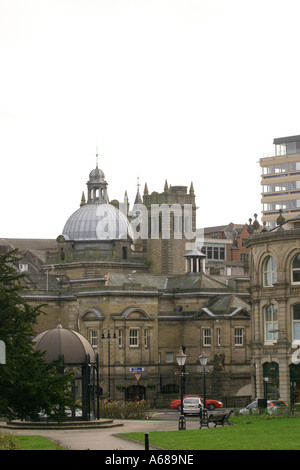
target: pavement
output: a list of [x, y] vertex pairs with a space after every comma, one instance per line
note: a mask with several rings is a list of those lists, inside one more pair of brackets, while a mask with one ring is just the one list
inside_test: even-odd
[[[149, 433], [149, 450], [157, 450], [157, 447], [151, 446], [151, 432], [158, 431], [169, 431], [178, 430], [178, 420], [159, 420], [155, 421], [149, 420], [138, 421], [134, 420], [114, 420], [114, 427], [109, 428], [81, 429], [61, 430], [51, 429], [7, 429], [7, 432], [17, 435], [38, 435], [46, 437], [71, 450], [100, 450], [111, 451], [116, 450], [133, 451], [140, 451], [145, 450], [145, 443], [141, 443], [119, 436], [118, 433], [137, 432]], [[199, 420], [187, 421], [186, 429], [199, 429]]]

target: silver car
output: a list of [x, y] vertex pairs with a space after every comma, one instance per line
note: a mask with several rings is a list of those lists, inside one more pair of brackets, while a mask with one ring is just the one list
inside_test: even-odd
[[197, 397], [188, 397], [183, 400], [183, 413], [184, 415], [191, 414], [200, 414], [200, 410], [203, 406], [201, 399]]
[[[268, 414], [285, 413], [289, 412], [288, 411], [288, 407], [286, 403], [282, 401], [278, 400], [268, 400], [267, 402], [267, 406], [266, 410]], [[243, 415], [252, 414], [259, 414], [261, 409], [258, 406], [258, 401], [255, 401], [251, 403], [245, 408], [240, 410], [240, 414], [245, 414]]]

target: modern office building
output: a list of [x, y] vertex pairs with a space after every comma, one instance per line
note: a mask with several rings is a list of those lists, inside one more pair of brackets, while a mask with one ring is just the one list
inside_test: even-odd
[[261, 182], [262, 188], [262, 220], [270, 229], [277, 225], [276, 221], [281, 211], [286, 220], [299, 217], [300, 213], [300, 135], [274, 139], [275, 151], [275, 155], [259, 159], [262, 172], [262, 178]]

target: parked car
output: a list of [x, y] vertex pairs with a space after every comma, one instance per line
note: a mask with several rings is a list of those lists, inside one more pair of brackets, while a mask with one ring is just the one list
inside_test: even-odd
[[[285, 402], [278, 400], [267, 400], [267, 407], [266, 409], [268, 414], [274, 414], [283, 412], [284, 413], [288, 411], [288, 406]], [[240, 410], [240, 414], [247, 415], [252, 413], [255, 414], [259, 414], [260, 410], [258, 406], [258, 400], [254, 401], [244, 408]]]
[[192, 396], [190, 397], [188, 397], [183, 400], [183, 413], [184, 415], [191, 414], [200, 414], [200, 410], [203, 406], [202, 402], [200, 397]]
[[[207, 409], [212, 410], [216, 408], [220, 408], [223, 407], [223, 403], [220, 401], [212, 399], [206, 399], [206, 408], [209, 408]], [[179, 399], [172, 399], [169, 407], [171, 409], [176, 409], [179, 411], [180, 411], [181, 405], [181, 400]], [[188, 397], [194, 397], [201, 398], [201, 399], [204, 404], [204, 399], [202, 398], [198, 395], [185, 395], [183, 398], [183, 400]]]

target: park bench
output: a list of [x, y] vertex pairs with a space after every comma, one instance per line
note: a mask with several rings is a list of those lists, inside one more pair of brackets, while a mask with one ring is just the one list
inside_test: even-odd
[[209, 427], [209, 423], [213, 422], [215, 426], [220, 425], [224, 426], [226, 424], [230, 425], [229, 420], [230, 415], [233, 413], [233, 410], [223, 409], [225, 410], [212, 411], [204, 410], [202, 411], [202, 415], [200, 419], [200, 428], [204, 427], [205, 426]]

